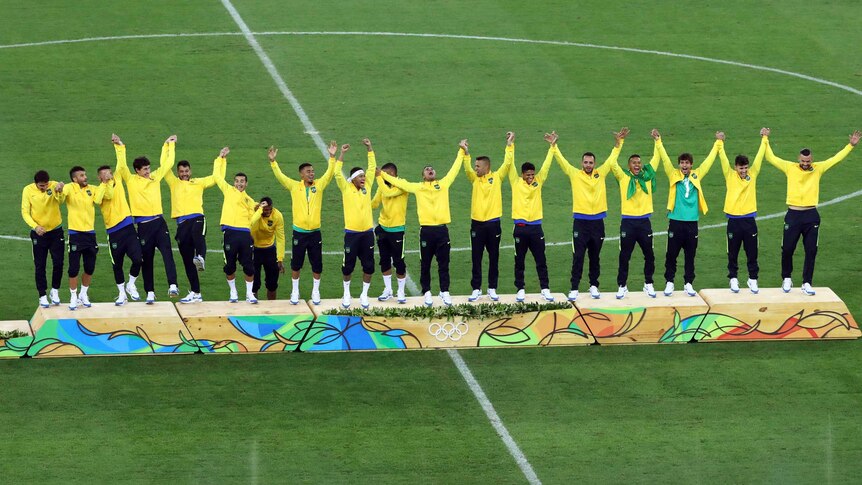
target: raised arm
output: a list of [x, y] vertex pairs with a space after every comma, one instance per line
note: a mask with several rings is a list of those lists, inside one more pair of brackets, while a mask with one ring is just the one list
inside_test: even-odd
[[504, 162], [498, 169], [496, 173], [500, 180], [504, 180], [509, 173], [517, 172], [513, 169], [515, 158], [515, 147], [514, 143], [515, 135], [513, 132], [507, 132], [506, 137], [507, 143], [504, 155]]
[[176, 135], [171, 135], [165, 142], [163, 145], [160, 158], [160, 165], [158, 169], [150, 175], [154, 181], [159, 181], [170, 173], [172, 177], [173, 175], [171, 171], [175, 161], [175, 146], [177, 139]]
[[63, 190], [66, 185], [62, 182], [55, 182], [53, 186], [53, 192], [52, 197], [60, 203], [64, 203], [66, 199], [67, 192]]
[[121, 180], [126, 181], [131, 177], [131, 173], [128, 169], [126, 155], [126, 147], [117, 134], [112, 134], [112, 141], [115, 151], [117, 163], [116, 167], [114, 171], [114, 175], [120, 177]]
[[376, 158], [370, 139], [364, 137], [363, 142], [367, 149], [367, 167], [365, 171], [366, 181], [366, 189], [370, 192], [373, 188], [376, 177], [375, 175], [377, 167]]
[[545, 133], [544, 140], [550, 143], [550, 149], [554, 152], [554, 157], [564, 173], [568, 176], [570, 176], [578, 170], [564, 157], [557, 143], [559, 137], [554, 130], [550, 133]]
[[765, 137], [762, 137], [760, 145], [757, 153], [749, 168], [749, 175], [756, 176], [759, 172], [762, 166], [762, 162], [764, 157], [767, 144], [767, 141]]
[[[544, 183], [547, 179], [555, 154], [554, 147], [550, 147], [536, 177], [540, 182]], [[513, 175], [512, 179], [516, 179], [518, 170], [513, 166], [511, 172]]]
[[466, 165], [470, 165], [471, 161], [468, 151], [468, 144], [466, 138], [459, 143], [459, 150], [454, 162], [448, 173], [446, 175], [440, 182], [441, 186], [449, 188], [457, 176], [459, 164], [463, 162]]
[[[462, 157], [460, 158], [463, 163], [464, 168], [466, 176], [467, 176], [468, 182], [472, 183], [477, 180], [478, 176], [472, 164], [471, 157]], [[461, 154], [461, 150], [459, 150], [459, 158]]]
[[786, 173], [789, 166], [793, 164], [792, 162], [778, 158], [773, 152], [770, 145], [768, 137], [772, 131], [768, 128], [761, 128], [762, 143], [764, 140], [766, 145], [765, 150], [765, 160], [776, 168], [785, 173]]
[[[334, 164], [334, 177], [339, 188], [343, 192], [347, 190], [349, 186], [349, 184], [344, 176], [343, 171], [343, 158], [345, 150], [343, 148], [341, 154]], [[345, 146], [349, 148], [349, 145], [343, 145]]]
[[376, 189], [371, 200], [371, 208], [376, 209], [381, 206], [382, 200], [382, 193], [384, 185], [382, 177], [377, 176], [374, 178], [379, 178], [377, 191]]
[[279, 264], [280, 273], [284, 273], [283, 261], [286, 249], [285, 240], [285, 224], [283, 214], [282, 216], [277, 218], [275, 225], [275, 232], [277, 256], [277, 261]]
[[[723, 174], [725, 178], [726, 178], [734, 174], [735, 172], [731, 166], [726, 154], [724, 144], [719, 147], [718, 153]], [[716, 132], [717, 139], [719, 134], [720, 133], [724, 136], [722, 132]], [[761, 142], [761, 150], [763, 146]], [[721, 139], [724, 140], [724, 138]], [[758, 152], [760, 154], [762, 153]]]
[[318, 186], [319, 190], [323, 190], [331, 181], [335, 173], [335, 167], [336, 163], [335, 154], [337, 150], [337, 145], [335, 141], [331, 141], [329, 148], [329, 156], [327, 169], [321, 178], [316, 181], [316, 185]]
[[96, 189], [93, 200], [95, 204], [101, 204], [105, 200], [110, 200], [113, 198], [114, 190], [114, 181], [111, 179], [106, 179], [101, 181], [100, 185]]
[[650, 163], [654, 171], [657, 171], [660, 160], [665, 162], [664, 167], [665, 172], [669, 177], [674, 170], [669, 157], [663, 145], [659, 131], [656, 129], [651, 130], [651, 135], [654, 139], [654, 153]]
[[[421, 183], [417, 183], [409, 182], [401, 178], [394, 177], [385, 172], [381, 172], [381, 176], [384, 181], [389, 183], [393, 186], [399, 188], [404, 191], [410, 193], [416, 193], [421, 187]], [[383, 185], [382, 183], [381, 188], [382, 190]]]
[[862, 132], [857, 130], [850, 135], [848, 144], [834, 156], [826, 160], [813, 164], [819, 167], [825, 172], [845, 158], [853, 149], [862, 137]]
[[705, 160], [697, 167], [698, 175], [702, 180], [706, 176], [714, 163], [719, 150], [723, 150], [725, 136], [723, 132], [717, 132], [716, 139], [710, 152]]
[[625, 137], [629, 134], [629, 130], [627, 127], [623, 127], [619, 132], [614, 132], [615, 144], [609, 156], [603, 164], [596, 169], [600, 174], [606, 176], [608, 172], [612, 170], [614, 166], [618, 165], [618, 158], [625, 141]]
[[278, 182], [287, 190], [291, 190], [298, 182], [288, 177], [281, 171], [276, 159], [278, 149], [272, 146], [268, 150], [268, 156], [273, 173]]
[[227, 165], [226, 157], [229, 153], [229, 147], [224, 147], [217, 158], [215, 159], [213, 169], [213, 177], [216, 184], [223, 193], [227, 193], [231, 185], [227, 184], [225, 180], [226, 170], [226, 163]]

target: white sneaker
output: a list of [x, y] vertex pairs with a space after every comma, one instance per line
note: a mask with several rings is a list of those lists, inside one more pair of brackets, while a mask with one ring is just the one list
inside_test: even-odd
[[121, 293], [115, 300], [115, 306], [120, 306], [124, 305], [127, 301], [126, 295], [125, 293]]
[[589, 290], [590, 296], [594, 299], [599, 299], [601, 296], [601, 294], [596, 286], [590, 286]]
[[43, 308], [49, 308], [50, 306], [47, 295], [45, 295], [39, 297], [39, 305]]
[[666, 286], [663, 293], [666, 296], [672, 296], [673, 293], [675, 289], [674, 283], [672, 282], [667, 282]]
[[759, 293], [759, 289], [757, 280], [755, 279], [748, 279], [747, 281], [747, 285], [752, 293], [755, 294]]
[[693, 297], [697, 295], [697, 294], [691, 283], [686, 283], [684, 286], [684, 291], [688, 296]]
[[313, 290], [311, 295], [312, 303], [315, 305], [320, 305], [321, 302], [319, 290]]
[[179, 290], [177, 286], [178, 285], [172, 284], [169, 287], [169, 292], [168, 290], [169, 298], [179, 297]]
[[737, 278], [731, 278], [729, 282], [730, 290], [731, 292], [735, 293], [739, 293], [740, 289], [739, 286], [739, 282]]
[[433, 304], [432, 294], [430, 291], [426, 291], [424, 295], [424, 304], [430, 308]]
[[346, 309], [350, 307], [351, 303], [351, 297], [350, 295], [345, 293], [342, 298], [341, 306]]
[[366, 309], [370, 307], [369, 300], [367, 296], [368, 295], [360, 295], [360, 304], [362, 308]]
[[378, 301], [386, 301], [392, 298], [392, 294], [391, 289], [384, 289], [383, 293], [379, 296], [377, 297]]
[[68, 307], [72, 311], [76, 310], [78, 304], [78, 300], [77, 297], [71, 297], [70, 300]]
[[553, 296], [548, 288], [544, 288], [546, 289], [542, 289], [540, 293], [543, 298], [547, 301], [549, 302], [553, 302], [554, 301], [554, 297]]
[[803, 292], [807, 295], [812, 296], [816, 294], [815, 290], [813, 289], [809, 283], [803, 283], [801, 288]]
[[577, 290], [572, 290], [568, 293], [567, 297], [567, 301], [576, 301], [579, 295], [579, 291]]
[[299, 302], [299, 292], [298, 290], [296, 291], [292, 291], [290, 295], [290, 303], [296, 306]]
[[236, 290], [230, 290], [229, 298], [229, 302], [232, 303], [237, 303], [238, 301], [238, 295]]
[[620, 286], [617, 293], [616, 294], [616, 299], [621, 299], [625, 297], [628, 292], [627, 286]]
[[473, 302], [480, 298], [482, 296], [481, 292], [482, 291], [478, 289], [474, 289], [468, 299], [469, 302]]
[[131, 283], [127, 283], [125, 286], [126, 293], [127, 293], [129, 298], [134, 301], [137, 301], [141, 298], [135, 284]]
[[782, 285], [782, 289], [785, 293], [789, 293], [791, 291], [792, 287], [792, 282], [791, 278], [784, 278]]
[[656, 293], [653, 284], [645, 283], [643, 289], [646, 295], [652, 298], [656, 298]]
[[197, 270], [197, 271], [201, 272], [205, 270], [205, 262], [204, 258], [200, 255], [196, 255], [193, 259], [193, 263]]
[[155, 293], [152, 291], [148, 292], [147, 291], [146, 299], [146, 303], [149, 304], [153, 304], [156, 300]]
[[201, 295], [197, 293], [190, 291], [187, 296], [179, 300], [180, 303], [187, 304], [194, 303], [198, 303], [203, 301]]
[[516, 294], [516, 302], [523, 302], [525, 299], [525, 290], [523, 289], [519, 289]]
[[61, 302], [60, 299], [59, 294], [59, 290], [57, 289], [51, 289], [50, 294], [50, 299], [52, 304], [56, 306], [59, 306]]
[[83, 305], [84, 307], [89, 308], [92, 306], [91, 302], [90, 302], [87, 293], [83, 293], [78, 296], [79, 303]]
[[249, 293], [247, 292], [246, 298], [246, 302], [250, 303], [251, 304], [255, 304], [259, 303], [257, 298], [253, 293]]
[[493, 301], [499, 301], [499, 297], [497, 294], [495, 289], [489, 288], [488, 290], [488, 294], [489, 298]]
[[439, 295], [443, 302], [445, 306], [451, 306], [452, 302], [450, 294], [447, 290], [446, 292], [441, 292]]
[[403, 290], [398, 290], [397, 293], [396, 297], [397, 301], [399, 304], [403, 304], [407, 302], [406, 296]]

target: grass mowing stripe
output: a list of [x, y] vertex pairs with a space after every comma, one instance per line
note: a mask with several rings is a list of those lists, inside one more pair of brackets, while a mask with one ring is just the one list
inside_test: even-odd
[[526, 457], [512, 437], [508, 430], [503, 423], [487, 396], [463, 359], [455, 349], [447, 349], [448, 354], [466, 382], [471, 391], [481, 406], [492, 425], [525, 476], [530, 484], [542, 484]]

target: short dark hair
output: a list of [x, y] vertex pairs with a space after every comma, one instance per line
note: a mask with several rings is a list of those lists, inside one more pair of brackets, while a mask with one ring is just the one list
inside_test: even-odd
[[246, 174], [242, 172], [239, 172], [235, 174], [234, 178], [240, 177], [244, 177], [247, 183], [248, 179], [248, 178]]
[[804, 156], [808, 156], [811, 155], [811, 150], [807, 148], [803, 148], [800, 152], [800, 155]]
[[299, 165], [298, 170], [300, 172], [302, 172], [304, 168], [308, 167], [312, 167], [312, 164], [307, 162]]
[[177, 167], [189, 167], [190, 169], [190, 163], [186, 160], [182, 160], [177, 163]]
[[381, 170], [393, 169], [397, 176], [397, 174], [398, 170], [396, 164], [392, 163], [393, 162], [389, 162], [384, 164], [381, 168]]
[[735, 165], [738, 166], [742, 166], [749, 165], [749, 160], [747, 156], [743, 155], [740, 154], [735, 157]]
[[69, 176], [70, 174], [70, 179], [74, 179], [75, 173], [85, 171], [84, 167], [78, 166], [74, 166], [70, 169]]
[[489, 157], [485, 156], [480, 156], [476, 157], [477, 162], [478, 161], [483, 161], [487, 162], [490, 166], [491, 161]]
[[583, 157], [588, 157], [586, 156], [593, 157], [595, 160], [595, 156], [594, 153], [588, 151], [583, 153], [582, 158], [583, 160]]
[[628, 161], [630, 161], [635, 158], [640, 158], [642, 157], [638, 154], [633, 154], [629, 156]]
[[535, 171], [535, 165], [529, 162], [526, 162], [521, 165], [521, 173], [531, 170]]
[[48, 172], [44, 170], [40, 170], [35, 173], [34, 178], [34, 182], [38, 184], [39, 183], [45, 183], [50, 181], [50, 178]]
[[263, 202], [267, 202], [267, 204], [271, 207], [273, 207], [273, 202], [271, 198], [267, 196], [265, 196], [260, 199], [261, 204]]
[[691, 153], [685, 152], [678, 156], [678, 163], [684, 160], [688, 161], [692, 163], [693, 163], [693, 157]]
[[103, 165], [98, 167], [97, 172], [98, 173], [104, 170], [111, 170], [111, 166], [107, 165]]
[[362, 170], [362, 168], [360, 167], [352, 167], [350, 170], [349, 174], [352, 176], [355, 172]]
[[137, 171], [143, 168], [152, 165], [147, 157], [138, 157], [134, 159], [133, 163], [133, 167], [135, 171]]

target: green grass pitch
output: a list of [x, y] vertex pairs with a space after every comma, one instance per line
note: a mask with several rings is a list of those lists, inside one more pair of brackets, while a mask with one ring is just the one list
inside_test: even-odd
[[[728, 155], [756, 152], [760, 126], [772, 127], [775, 153], [790, 160], [805, 145], [821, 160], [843, 147], [851, 130], [862, 128], [862, 61], [854, 49], [862, 42], [855, 2], [629, 2], [405, 1], [235, 1], [235, 7], [260, 43], [322, 137], [355, 145], [344, 165], [366, 165], [360, 138], [371, 137], [380, 162], [396, 161], [402, 176], [415, 181], [426, 163], [444, 172], [454, 158], [459, 138], [469, 138], [473, 155], [488, 154], [496, 168], [502, 161], [505, 131], [517, 132], [516, 162], [541, 162], [548, 147], [541, 134], [556, 129], [563, 152], [572, 162], [589, 149], [602, 161], [613, 145], [612, 131], [626, 125], [633, 129], [622, 154], [651, 154], [650, 128], [658, 127], [671, 156], [690, 150], [698, 163], [709, 152], [716, 129], [726, 131]], [[0, 411], [5, 419], [2, 482], [122, 480], [364, 482], [523, 482], [523, 476], [445, 352], [413, 353], [1, 361]], [[541, 480], [547, 482], [852, 482], [861, 451], [859, 342], [823, 342], [461, 352]], [[127, 143], [130, 158], [144, 153], [154, 160], [165, 137], [178, 134], [177, 158], [190, 160], [195, 175], [208, 175], [221, 146], [231, 146], [228, 172], [248, 172], [252, 197], [270, 196], [287, 215], [291, 200], [270, 174], [265, 148], [275, 144], [284, 173], [309, 160], [322, 171], [326, 161], [221, 2], [216, 0], [121, 2], [47, 0], [0, 4], [0, 161], [9, 182], [0, 196], [0, 236], [28, 237], [18, 209], [21, 191], [40, 167], [64, 181], [71, 165], [82, 164], [94, 181], [97, 165], [114, 163], [109, 134], [116, 131]], [[832, 286], [858, 317], [862, 312], [858, 197], [823, 207], [815, 286]], [[36, 306], [29, 242], [0, 237], [2, 319], [29, 319]], [[459, 38], [272, 34], [311, 31], [424, 33], [557, 41], [668, 52], [774, 68], [832, 82], [851, 90], [782, 73], [688, 58], [592, 47]], [[547, 242], [567, 243], [571, 229], [571, 189], [556, 165], [543, 193]], [[701, 231], [696, 288], [726, 286], [724, 229]], [[760, 221], [761, 287], [778, 286], [781, 217]], [[828, 201], [859, 191], [859, 150], [823, 178], [820, 201]], [[469, 186], [462, 172], [451, 191], [453, 248], [469, 247]], [[758, 184], [760, 216], [784, 212], [784, 176], [766, 164]], [[323, 219], [324, 251], [341, 250], [341, 196], [333, 183], [326, 191]], [[723, 223], [724, 182], [717, 165], [703, 183], [710, 209], [701, 226]], [[552, 291], [568, 291], [571, 246], [548, 247]], [[107, 250], [101, 249], [91, 294], [93, 301], [110, 301], [115, 293]], [[217, 254], [211, 252], [202, 281], [205, 300], [228, 297]], [[211, 188], [205, 195], [210, 249], [219, 249], [220, 192]], [[618, 244], [609, 240], [602, 251], [602, 292], [614, 292]], [[408, 269], [418, 282], [418, 225], [411, 196], [408, 215]], [[323, 298], [339, 297], [339, 254], [325, 255]], [[655, 231], [666, 231], [667, 180], [660, 171], [652, 223]], [[619, 196], [616, 184], [608, 184], [607, 237], [619, 236]], [[152, 34], [164, 37], [10, 47], [43, 41]], [[501, 253], [501, 292], [512, 292], [513, 250]], [[656, 236], [657, 286], [662, 284], [665, 236]], [[161, 259], [156, 258], [157, 297], [168, 299]], [[634, 253], [629, 289], [639, 291], [641, 258]], [[452, 268], [468, 268], [469, 250], [452, 252]], [[452, 293], [468, 293], [469, 279], [455, 276]], [[539, 290], [528, 261], [528, 291]], [[797, 251], [795, 284], [800, 284], [801, 248]], [[310, 275], [303, 273], [303, 297], [310, 293]], [[504, 221], [509, 213], [509, 189], [504, 187]], [[504, 223], [504, 244], [511, 245], [510, 224]], [[164, 209], [170, 211], [169, 190], [164, 186]], [[178, 33], [231, 33], [178, 37]], [[97, 215], [98, 238], [106, 241]]]

